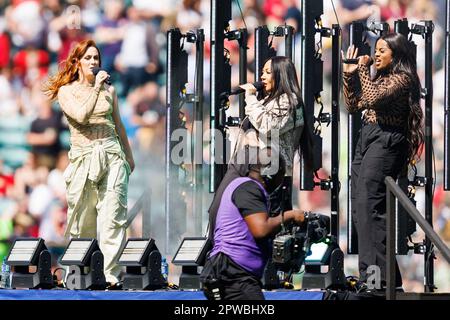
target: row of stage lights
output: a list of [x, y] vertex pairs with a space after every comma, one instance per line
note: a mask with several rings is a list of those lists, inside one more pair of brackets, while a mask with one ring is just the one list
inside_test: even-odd
[[[47, 289], [55, 288], [56, 284], [51, 271], [51, 255], [42, 238], [20, 238], [15, 241], [5, 261], [11, 268], [10, 288]], [[168, 285], [167, 280], [161, 272], [161, 263], [162, 257], [153, 239], [132, 238], [127, 240], [126, 244], [119, 255], [118, 264], [126, 268], [123, 278], [123, 289], [138, 290], [153, 290], [163, 288]], [[78, 238], [70, 241], [59, 261], [61, 265], [66, 266], [65, 287], [74, 290], [103, 290], [107, 288], [107, 284], [103, 270], [103, 256], [96, 239], [88, 239]], [[207, 253], [210, 248], [210, 241], [203, 237], [185, 237], [181, 243], [171, 263], [182, 267], [182, 273], [180, 277], [179, 287], [186, 289], [201, 289], [197, 267], [203, 264]]]

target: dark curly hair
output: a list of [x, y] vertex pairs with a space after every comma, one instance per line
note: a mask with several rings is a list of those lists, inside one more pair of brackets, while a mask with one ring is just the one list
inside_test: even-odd
[[423, 111], [420, 104], [420, 90], [421, 86], [417, 71], [416, 59], [412, 45], [402, 34], [396, 33], [389, 33], [378, 38], [377, 43], [380, 39], [384, 40], [392, 51], [392, 62], [389, 69], [377, 72], [375, 79], [385, 72], [396, 73], [403, 73], [407, 74], [410, 80], [409, 101], [410, 110], [408, 118], [408, 126], [406, 136], [408, 143], [408, 164], [415, 160], [419, 160], [421, 153], [424, 140], [423, 115]]

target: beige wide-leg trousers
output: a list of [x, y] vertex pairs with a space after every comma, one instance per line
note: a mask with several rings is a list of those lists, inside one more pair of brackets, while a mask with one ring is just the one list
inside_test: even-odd
[[118, 277], [122, 268], [116, 264], [120, 250], [126, 241], [127, 193], [130, 168], [126, 160], [118, 139], [114, 138], [99, 139], [86, 146], [72, 147], [69, 153], [70, 163], [64, 174], [67, 186], [68, 220], [66, 234], [74, 238], [97, 238], [97, 231], [99, 235], [99, 245], [104, 257], [104, 271], [107, 282], [115, 283], [119, 281]]

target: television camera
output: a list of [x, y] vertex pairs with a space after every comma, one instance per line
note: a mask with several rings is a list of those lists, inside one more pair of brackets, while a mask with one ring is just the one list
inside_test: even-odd
[[[314, 288], [318, 288], [325, 289], [345, 286], [346, 282], [345, 275], [343, 271], [343, 252], [340, 250], [335, 237], [329, 236], [330, 224], [330, 218], [322, 214], [305, 212], [305, 223], [301, 226], [292, 225], [283, 227], [281, 232], [277, 234], [273, 241], [273, 247], [272, 258], [269, 264], [264, 278], [266, 289], [273, 289], [283, 287], [291, 287], [293, 275], [302, 271], [302, 266], [305, 265], [302, 287], [303, 289]], [[321, 266], [328, 266], [328, 271], [325, 273], [321, 273]]]

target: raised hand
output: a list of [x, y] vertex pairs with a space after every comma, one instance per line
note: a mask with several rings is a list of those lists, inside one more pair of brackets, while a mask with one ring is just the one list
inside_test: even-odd
[[[347, 52], [345, 57], [343, 51], [341, 51], [341, 56], [343, 60], [346, 59], [357, 59], [358, 57], [358, 48], [357, 48], [353, 45], [352, 45], [348, 47]], [[343, 72], [349, 73], [353, 73], [354, 72], [358, 69], [358, 65], [356, 64], [347, 64], [343, 63]]]

